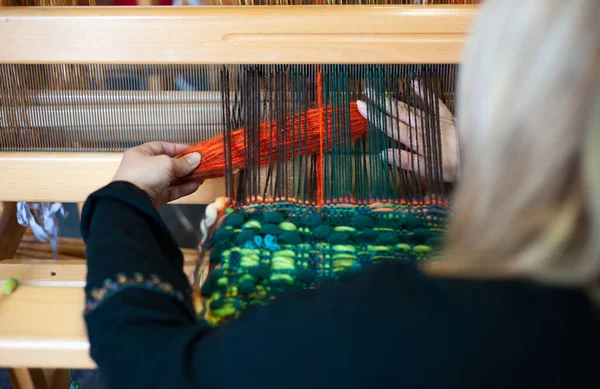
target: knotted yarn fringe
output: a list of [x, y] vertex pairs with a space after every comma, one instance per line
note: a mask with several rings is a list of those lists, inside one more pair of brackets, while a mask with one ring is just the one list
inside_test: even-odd
[[18, 223], [24, 227], [30, 227], [35, 237], [41, 242], [49, 242], [52, 250], [53, 258], [58, 260], [58, 222], [56, 216], [59, 212], [64, 219], [68, 215], [64, 209], [63, 204], [59, 202], [52, 203], [48, 202], [35, 203], [17, 202], [17, 215]]
[[80, 389], [80, 386], [78, 382], [74, 379], [71, 369], [68, 369], [70, 380], [70, 382], [69, 389]]

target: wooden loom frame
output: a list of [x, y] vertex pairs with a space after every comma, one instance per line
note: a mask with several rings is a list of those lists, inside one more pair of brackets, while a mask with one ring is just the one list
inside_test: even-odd
[[[470, 26], [477, 12], [478, 6], [354, 6], [221, 7], [116, 7], [0, 8], [0, 63], [203, 63], [459, 63]], [[82, 318], [85, 274], [85, 262], [11, 260], [23, 232], [14, 217], [15, 201], [57, 201], [82, 203], [92, 191], [108, 183], [119, 164], [121, 153], [90, 153], [0, 152], [0, 202], [6, 202], [0, 220], [0, 261], [0, 281], [14, 275], [23, 283], [11, 296], [0, 295], [0, 367], [57, 368], [94, 368]], [[207, 204], [223, 193], [223, 180], [206, 181], [200, 191], [179, 201], [188, 204]], [[171, 31], [171, 35], [165, 36], [163, 31]]]

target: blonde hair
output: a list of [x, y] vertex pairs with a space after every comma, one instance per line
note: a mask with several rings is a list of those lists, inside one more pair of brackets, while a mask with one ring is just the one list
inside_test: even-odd
[[475, 274], [479, 276], [509, 276], [524, 277], [556, 285], [584, 286], [600, 280], [600, 76], [600, 1], [596, 0], [487, 0], [475, 24], [465, 54], [459, 82], [457, 122], [462, 160], [462, 169], [453, 205], [453, 218], [450, 223], [444, 264], [459, 270], [460, 274]]

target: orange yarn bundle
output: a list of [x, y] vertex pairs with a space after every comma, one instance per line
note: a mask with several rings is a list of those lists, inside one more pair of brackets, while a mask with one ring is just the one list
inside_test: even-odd
[[[269, 165], [277, 157], [277, 148], [282, 146], [291, 151], [287, 155], [292, 158], [302, 154], [310, 154], [319, 153], [321, 149], [321, 139], [326, 138], [320, 132], [321, 117], [331, 117], [333, 110], [330, 106], [323, 110], [317, 108], [309, 110], [304, 114], [288, 118], [285, 130], [285, 141], [281, 144], [277, 145], [275, 141], [277, 128], [276, 120], [260, 123], [260, 166]], [[194, 145], [177, 156], [181, 157], [193, 152], [199, 152], [202, 156], [202, 161], [198, 168], [192, 173], [191, 178], [202, 179], [221, 177], [225, 174], [224, 136], [220, 135]], [[233, 170], [244, 168], [244, 129], [239, 129], [231, 132], [231, 158]], [[354, 101], [350, 106], [350, 137], [353, 142], [365, 135], [367, 130], [367, 122], [358, 111]], [[328, 135], [328, 139], [332, 139], [332, 120], [328, 120], [326, 131]], [[334, 146], [330, 140], [325, 146], [327, 150]]]

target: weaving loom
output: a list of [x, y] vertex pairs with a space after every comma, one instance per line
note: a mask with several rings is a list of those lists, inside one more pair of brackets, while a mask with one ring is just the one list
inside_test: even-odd
[[[327, 279], [340, 280], [379, 260], [425, 260], [438, 248], [447, 214], [443, 179], [438, 101], [430, 91], [441, 89], [435, 77], [444, 67], [343, 65], [306, 66], [280, 65], [273, 67], [254, 66], [221, 70], [224, 79], [223, 104], [228, 108], [234, 100], [233, 109], [224, 112], [227, 119], [223, 135], [201, 143], [187, 152], [199, 150], [205, 159], [193, 177], [213, 177], [219, 173], [225, 176], [226, 197], [232, 204], [213, 235], [205, 228], [201, 251], [210, 251], [209, 277], [202, 287], [202, 296], [207, 300], [202, 310], [204, 319], [213, 325], [237, 315], [247, 307], [267, 301], [283, 290], [312, 288]], [[415, 147], [425, 163], [421, 167], [415, 160], [413, 174], [390, 167], [393, 162], [379, 155], [390, 147], [400, 147], [386, 133], [386, 108], [404, 110], [391, 103], [393, 95], [417, 108], [406, 109], [407, 122], [416, 124], [410, 137], [422, 147]], [[376, 97], [368, 107], [369, 117], [366, 121], [358, 112], [355, 101], [363, 96], [366, 89]], [[231, 69], [242, 89], [232, 98], [229, 94]], [[209, 207], [208, 212], [222, 210], [222, 201]], [[234, 171], [240, 171], [238, 179], [234, 183]], [[412, 82], [420, 82], [418, 89], [411, 86]]]
[[[461, 5], [427, 5], [399, 1], [387, 6], [235, 6], [241, 3], [218, 3], [227, 7], [110, 8], [98, 7], [36, 8], [0, 8], [0, 182], [0, 198], [12, 212], [11, 201], [83, 202], [89, 193], [110, 181], [124, 149], [147, 141], [158, 140], [190, 144], [203, 153], [203, 160], [193, 179], [207, 179], [199, 191], [179, 203], [210, 204], [200, 232], [199, 261], [185, 263], [196, 293], [199, 318], [212, 326], [238, 317], [250, 306], [266, 303], [284, 290], [313, 288], [324, 282], [339, 282], [379, 260], [434, 260], [448, 213], [448, 187], [444, 185], [438, 98], [453, 112], [457, 64], [476, 7], [455, 1], [435, 2]], [[94, 366], [87, 353], [85, 333], [81, 317], [85, 263], [72, 264], [64, 279], [55, 262], [24, 263], [12, 260], [0, 262], [0, 280], [17, 272], [23, 286], [0, 303], [0, 324], [7, 316], [20, 321], [19, 328], [8, 326], [0, 329], [0, 365], [54, 368]], [[386, 121], [385, 106], [396, 108], [395, 100], [405, 104], [410, 136], [408, 147], [392, 139], [385, 130], [401, 124]], [[36, 293], [44, 293], [48, 301], [62, 301], [53, 313], [45, 313], [43, 332], [17, 304], [29, 304]], [[401, 162], [381, 153], [390, 148], [402, 148], [423, 158], [408, 171], [393, 166]], [[366, 101], [369, 114], [366, 121], [357, 111], [356, 100]], [[2, 260], [14, 256], [7, 244]], [[24, 348], [17, 343], [24, 339], [30, 342]]]

